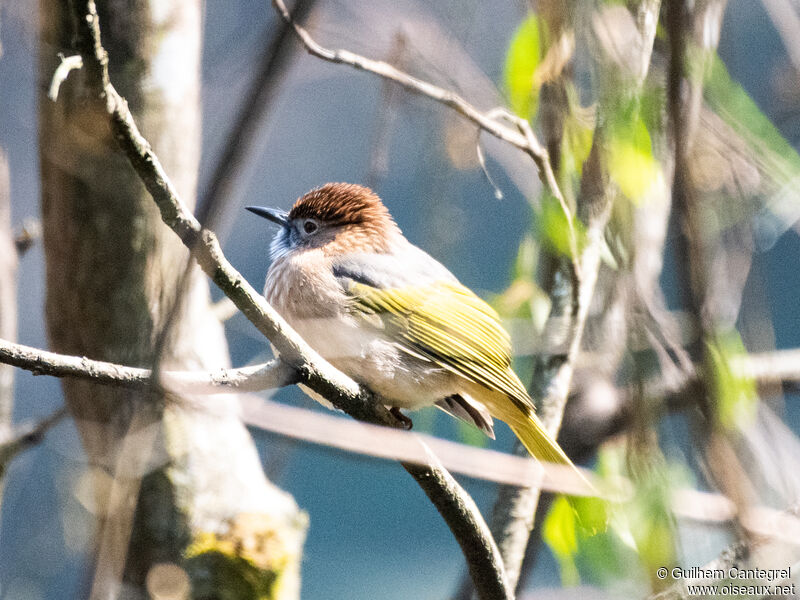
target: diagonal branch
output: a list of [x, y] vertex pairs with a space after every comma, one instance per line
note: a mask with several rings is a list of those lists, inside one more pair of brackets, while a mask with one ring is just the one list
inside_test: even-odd
[[104, 101], [114, 134], [123, 151], [157, 205], [164, 223], [174, 231], [188, 248], [194, 249], [196, 259], [203, 270], [275, 347], [283, 361], [298, 371], [299, 381], [328, 399], [338, 408], [359, 419], [375, 423], [397, 426], [396, 420], [373, 397], [371, 393], [358, 385], [327, 362], [307, 344], [225, 258], [216, 236], [212, 231], [202, 228], [199, 222], [185, 206], [156, 155], [138, 129], [124, 99], [118, 93], [108, 79], [106, 52], [100, 44], [99, 24], [94, 1], [89, 0], [76, 9], [76, 21], [79, 25], [78, 40], [85, 40], [79, 46], [89, 78], [100, 100]]
[[[226, 259], [214, 233], [202, 227], [198, 221], [185, 207], [155, 154], [139, 131], [123, 99], [110, 82], [107, 68], [108, 56], [101, 44], [99, 21], [94, 0], [73, 3], [77, 31], [76, 44], [84, 63], [90, 87], [105, 104], [112, 130], [124, 153], [158, 206], [163, 220], [194, 254], [200, 266], [245, 315], [273, 344], [283, 361], [297, 371], [298, 380], [330, 401], [335, 406], [357, 419], [374, 423], [397, 426], [396, 420], [375, 397], [332, 366], [310, 347], [255, 290]], [[432, 461], [428, 466], [403, 465], [434, 502], [463, 550], [480, 596], [487, 600], [511, 598], [500, 556], [484, 522], [468, 495], [438, 463]]]
[[1, 480], [9, 463], [20, 453], [31, 448], [41, 442], [47, 432], [59, 423], [67, 414], [66, 408], [62, 407], [40, 421], [30, 425], [24, 425], [12, 431], [7, 435], [0, 437], [0, 480]]

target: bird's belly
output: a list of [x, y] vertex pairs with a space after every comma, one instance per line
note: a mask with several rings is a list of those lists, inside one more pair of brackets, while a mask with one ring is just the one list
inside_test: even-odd
[[381, 397], [387, 405], [411, 409], [426, 406], [458, 391], [457, 376], [431, 362], [403, 351], [398, 345], [385, 337], [378, 327], [372, 327], [340, 307], [347, 306], [348, 301], [337, 284], [323, 285], [314, 278], [322, 277], [306, 270], [297, 268], [282, 262], [272, 267], [274, 272], [267, 282], [265, 297], [310, 346], [337, 368]]
[[348, 314], [332, 318], [293, 320], [289, 322], [317, 352], [337, 368], [378, 395], [387, 405], [411, 409], [427, 406], [457, 391], [457, 386], [453, 374], [431, 362], [403, 351], [397, 344], [385, 338], [376, 332], [356, 325]]

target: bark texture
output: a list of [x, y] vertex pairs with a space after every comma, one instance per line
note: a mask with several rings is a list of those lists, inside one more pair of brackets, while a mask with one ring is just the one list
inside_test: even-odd
[[[191, 398], [106, 387], [83, 381], [64, 381], [65, 398], [80, 432], [93, 477], [99, 508], [95, 574], [91, 584], [91, 597], [142, 597], [166, 586], [191, 586], [193, 598], [290, 598], [299, 596], [298, 567], [306, 523], [293, 500], [266, 480], [252, 441], [238, 418], [235, 397]], [[162, 222], [157, 209], [113, 139], [105, 110], [87, 90], [79, 70], [63, 85], [57, 103], [40, 97], [40, 144], [43, 227], [47, 272], [46, 316], [51, 345], [56, 351], [142, 367], [152, 367], [159, 354], [159, 368], [207, 370], [230, 365], [223, 328], [210, 309], [208, 285], [200, 270], [194, 269], [167, 337], [161, 335], [174, 307], [189, 252]], [[111, 76], [184, 199], [194, 199], [200, 145], [199, 78], [201, 3], [164, 0], [103, 3], [99, 8], [104, 44], [110, 55]], [[66, 2], [41, 0], [40, 90], [46, 89], [60, 53], [73, 54], [74, 23]]]

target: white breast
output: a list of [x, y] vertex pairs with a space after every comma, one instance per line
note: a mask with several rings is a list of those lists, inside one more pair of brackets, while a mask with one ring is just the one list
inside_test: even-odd
[[449, 372], [424, 359], [410, 355], [381, 333], [380, 329], [370, 326], [360, 317], [348, 310], [348, 299], [323, 256], [314, 256], [309, 252], [287, 254], [274, 262], [269, 271], [264, 292], [266, 299], [317, 352], [336, 367], [383, 398], [388, 405], [406, 408], [415, 408], [432, 404], [442, 398], [456, 392], [457, 383]]

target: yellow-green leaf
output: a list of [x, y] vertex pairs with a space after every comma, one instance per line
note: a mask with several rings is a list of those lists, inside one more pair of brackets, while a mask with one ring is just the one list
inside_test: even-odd
[[751, 379], [734, 372], [730, 362], [733, 357], [746, 355], [746, 349], [737, 331], [733, 330], [727, 333], [719, 335], [714, 343], [709, 344], [708, 351], [712, 372], [712, 378], [717, 405], [717, 413], [720, 424], [727, 429], [735, 429], [751, 422], [755, 418], [758, 400], [755, 382]]
[[559, 496], [554, 502], [543, 524], [542, 537], [550, 548], [559, 564], [563, 585], [577, 585], [580, 581], [576, 560], [578, 545], [576, 514], [566, 497]]
[[642, 200], [651, 187], [661, 175], [659, 164], [653, 155], [650, 135], [644, 122], [641, 118], [635, 118], [632, 122], [619, 124], [611, 129], [609, 144], [609, 174], [619, 187], [621, 192], [631, 201], [638, 202]]
[[541, 46], [539, 20], [538, 16], [532, 14], [519, 26], [512, 39], [506, 56], [504, 78], [512, 110], [520, 116], [528, 120], [535, 116], [538, 106], [539, 85], [536, 81], [534, 75], [541, 61]]

